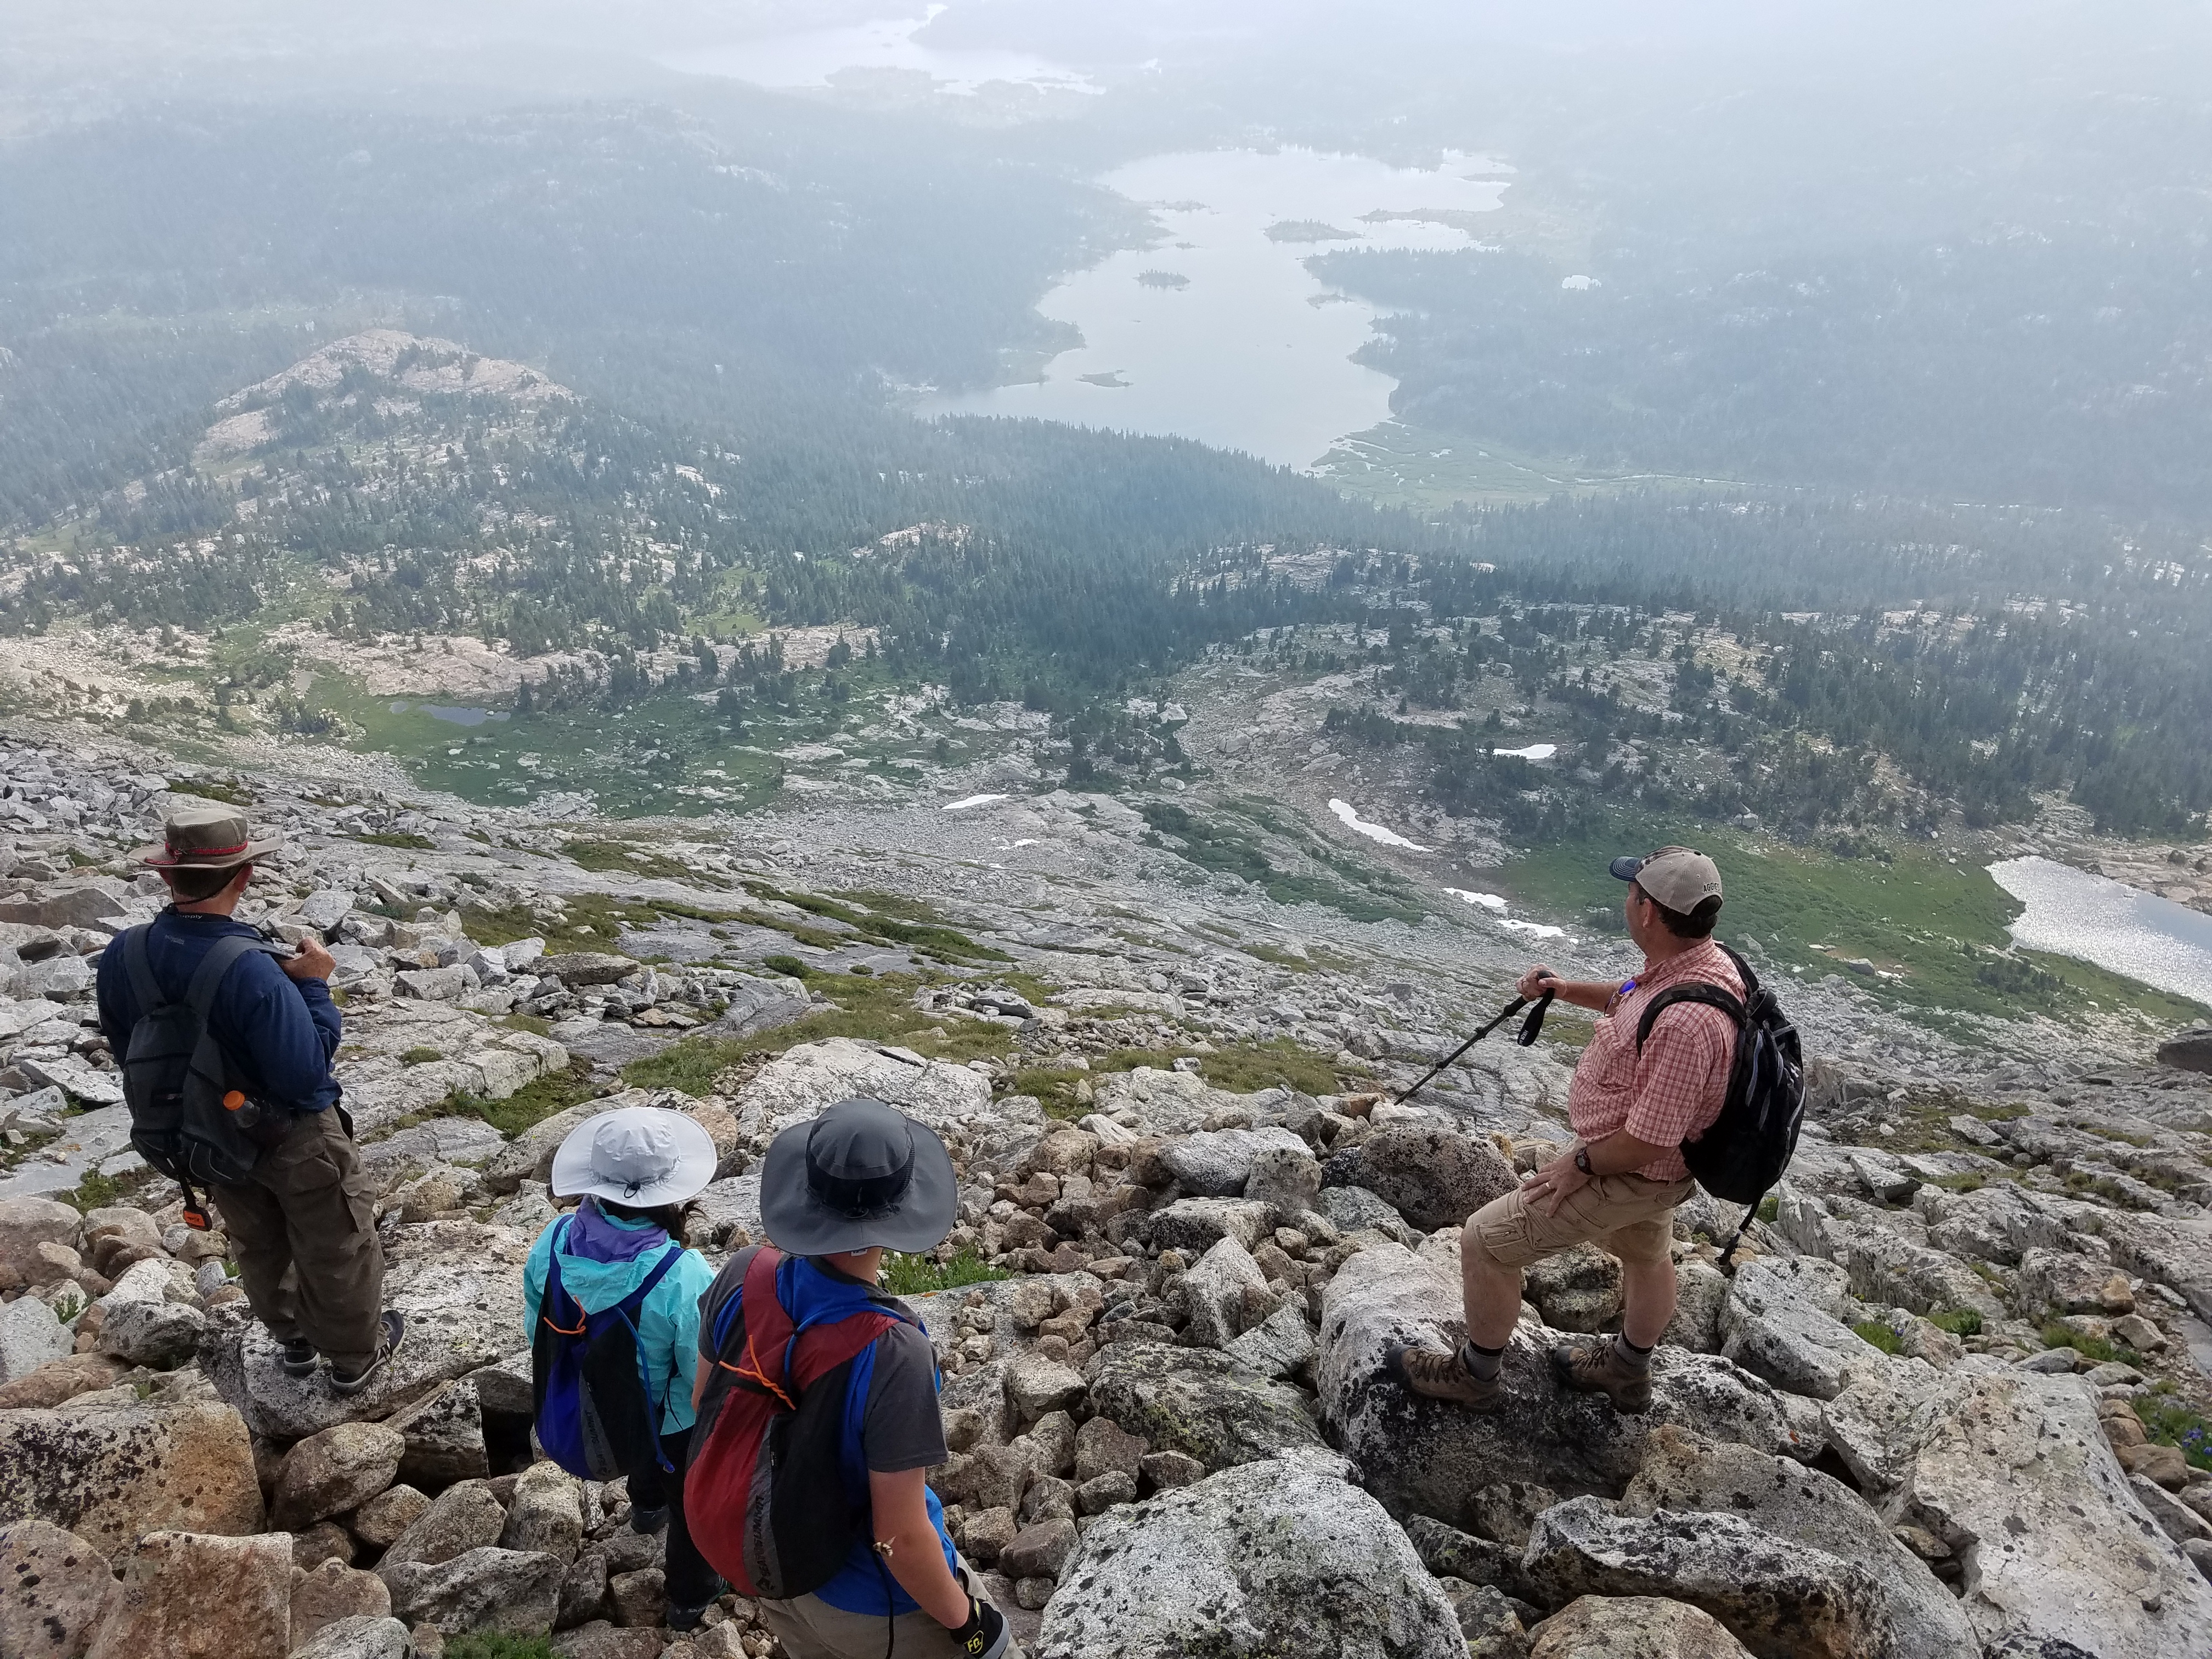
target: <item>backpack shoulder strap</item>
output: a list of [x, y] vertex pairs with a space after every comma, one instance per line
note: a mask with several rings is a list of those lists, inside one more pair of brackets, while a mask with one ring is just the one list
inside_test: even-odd
[[167, 1001], [151, 970], [148, 939], [151, 925], [143, 923], [128, 929], [123, 936], [123, 961], [142, 1018]]
[[783, 1257], [772, 1245], [763, 1244], [755, 1254], [736, 1293], [728, 1297], [718, 1310], [712, 1332], [715, 1353], [719, 1362], [728, 1348], [731, 1328], [744, 1312], [748, 1296], [757, 1310], [763, 1301], [775, 1302], [774, 1276]]
[[204, 1028], [211, 1013], [214, 999], [224, 978], [240, 957], [253, 951], [274, 955], [274, 948], [261, 939], [231, 933], [216, 941], [194, 972], [184, 998], [199, 1027]]
[[[547, 1284], [540, 1302], [539, 1322], [561, 1336], [580, 1336], [586, 1327], [586, 1317], [580, 1304], [567, 1290], [559, 1265], [561, 1249], [565, 1241], [573, 1219], [570, 1215], [562, 1215], [553, 1224], [556, 1231], [549, 1247]], [[556, 1323], [551, 1308], [556, 1297], [567, 1302], [578, 1322], [574, 1328], [563, 1328]]]
[[816, 1327], [805, 1333], [791, 1363], [791, 1376], [802, 1391], [821, 1377], [869, 1347], [879, 1336], [902, 1322], [887, 1310], [853, 1314], [832, 1324]]
[[672, 1238], [669, 1245], [643, 1280], [623, 1299], [623, 1306], [641, 1310], [643, 1303], [684, 1252], [684, 1247]]
[[1705, 981], [1690, 981], [1663, 988], [1654, 996], [1640, 1017], [1637, 1035], [1637, 1048], [1639, 1054], [1660, 1015], [1669, 1008], [1682, 1003], [1697, 1003], [1717, 1008], [1729, 1015], [1741, 1031], [1747, 1018], [1745, 1003], [1723, 987]]
[[1735, 969], [1743, 985], [1747, 1007], [1760, 989], [1760, 983], [1757, 975], [1743, 956], [1731, 947], [1716, 941]]

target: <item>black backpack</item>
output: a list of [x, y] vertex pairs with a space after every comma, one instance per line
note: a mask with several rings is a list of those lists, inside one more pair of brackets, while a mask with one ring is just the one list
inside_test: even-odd
[[1801, 1043], [1794, 1025], [1741, 956], [1723, 945], [1746, 987], [1743, 1000], [1717, 983], [1690, 981], [1666, 988], [1655, 995], [1641, 1014], [1636, 1039], [1639, 1054], [1661, 1012], [1679, 1003], [1695, 1002], [1719, 1008], [1736, 1024], [1738, 1035], [1727, 1094], [1719, 1115], [1698, 1139], [1684, 1142], [1680, 1151], [1692, 1176], [1716, 1199], [1747, 1206], [1747, 1214], [1720, 1257], [1725, 1269], [1760, 1202], [1789, 1167], [1802, 1127], [1805, 1093]]
[[228, 935], [216, 941], [198, 966], [181, 1000], [168, 1000], [151, 970], [144, 925], [127, 930], [111, 949], [120, 947], [140, 1011], [122, 1057], [123, 1087], [131, 1121], [131, 1143], [149, 1165], [184, 1188], [186, 1223], [204, 1230], [208, 1222], [192, 1192], [193, 1185], [240, 1184], [249, 1178], [264, 1147], [282, 1139], [290, 1126], [290, 1111], [249, 1097], [231, 1085], [225, 1052], [207, 1029], [213, 1000], [228, 970], [250, 951], [277, 955], [276, 946], [243, 935]]

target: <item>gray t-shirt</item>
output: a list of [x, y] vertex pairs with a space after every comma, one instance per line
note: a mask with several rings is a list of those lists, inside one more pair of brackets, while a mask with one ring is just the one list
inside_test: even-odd
[[[933, 1353], [927, 1338], [917, 1326], [901, 1322], [876, 1338], [873, 1370], [862, 1427], [862, 1453], [870, 1471], [885, 1474], [937, 1467], [949, 1459], [938, 1400]], [[738, 1292], [759, 1246], [739, 1252], [726, 1264], [702, 1298], [699, 1337], [702, 1358], [714, 1364], [714, 1333], [722, 1305]], [[727, 1385], [728, 1373], [716, 1368], [702, 1403], [702, 1423], [720, 1408], [720, 1394]], [[823, 1261], [810, 1258], [811, 1266], [833, 1278], [858, 1283]], [[886, 1310], [913, 1313], [901, 1300], [878, 1295]]]

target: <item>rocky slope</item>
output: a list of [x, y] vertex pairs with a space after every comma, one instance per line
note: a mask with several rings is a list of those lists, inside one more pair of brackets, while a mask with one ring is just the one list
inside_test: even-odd
[[[944, 1133], [962, 1173], [962, 1221], [936, 1261], [905, 1263], [940, 1359], [954, 1457], [933, 1476], [958, 1540], [1048, 1659], [1173, 1655], [2172, 1656], [2199, 1655], [2212, 1620], [2212, 1484], [2201, 1416], [2212, 1348], [2212, 1079], [2039, 1038], [1969, 1051], [1883, 1024], [1843, 986], [1807, 988], [1816, 1121], [1733, 1278], [1714, 1263], [1734, 1214], [1698, 1200], [1680, 1217], [1683, 1300], [1644, 1419], [1554, 1389], [1544, 1346], [1618, 1318], [1618, 1268], [1583, 1250], [1532, 1273], [1504, 1413], [1481, 1419], [1407, 1396], [1380, 1369], [1389, 1341], [1457, 1340], [1456, 1223], [1563, 1141], [1569, 1048], [1486, 1044], [1409, 1105], [1390, 1100], [1504, 985], [1510, 945], [1469, 926], [1367, 924], [1170, 880], [1112, 799], [1042, 796], [977, 809], [783, 817], [708, 831], [541, 820], [302, 775], [179, 775], [143, 755], [20, 735], [0, 744], [0, 1653], [393, 1656], [465, 1650], [471, 1632], [540, 1636], [577, 1659], [733, 1659], [775, 1650], [738, 1597], [689, 1637], [661, 1629], [660, 1540], [629, 1532], [623, 1483], [579, 1483], [531, 1455], [520, 1265], [553, 1208], [544, 1184], [553, 1146], [592, 1112], [643, 1099], [693, 1114], [722, 1156], [692, 1236], [714, 1261], [759, 1234], [757, 1158], [775, 1131], [854, 1091], [888, 1099]], [[388, 1378], [355, 1401], [284, 1377], [225, 1269], [223, 1237], [183, 1227], [175, 1191], [133, 1166], [109, 1048], [91, 1024], [93, 959], [159, 896], [122, 856], [190, 792], [240, 800], [291, 835], [250, 902], [254, 921], [331, 943], [349, 1025], [339, 1066], [378, 1200], [391, 1293], [415, 1334]]]

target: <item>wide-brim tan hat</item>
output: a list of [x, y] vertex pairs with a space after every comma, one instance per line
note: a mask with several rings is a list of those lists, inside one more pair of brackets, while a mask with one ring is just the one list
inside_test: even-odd
[[229, 808], [208, 807], [186, 809], [172, 815], [164, 823], [164, 842], [137, 849], [136, 860], [153, 869], [194, 869], [216, 871], [235, 868], [261, 858], [283, 845], [282, 832], [258, 839], [252, 838], [246, 814]]

